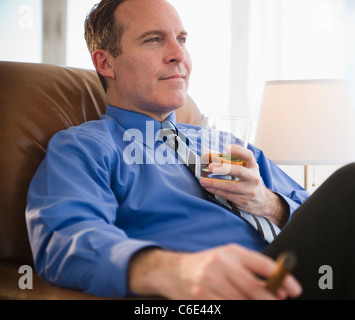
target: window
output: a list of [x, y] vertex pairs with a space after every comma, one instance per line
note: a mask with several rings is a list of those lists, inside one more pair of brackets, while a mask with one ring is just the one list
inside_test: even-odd
[[24, 62], [42, 62], [42, 0], [14, 0], [10, 1], [4, 0], [0, 0], [1, 9], [0, 10], [0, 37], [1, 41], [0, 60], [4, 60]]

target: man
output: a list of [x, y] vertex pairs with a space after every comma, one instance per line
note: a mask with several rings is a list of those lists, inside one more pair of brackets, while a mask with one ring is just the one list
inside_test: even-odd
[[[300, 296], [301, 287], [292, 275], [288, 275], [275, 295], [269, 292], [263, 279], [269, 277], [276, 268], [275, 262], [265, 255], [255, 252], [264, 250], [269, 245], [250, 224], [227, 208], [209, 200], [207, 191], [224, 198], [240, 211], [264, 217], [282, 229], [289, 221], [293, 213], [307, 198], [306, 192], [267, 159], [261, 151], [252, 146], [246, 150], [234, 145], [228, 147], [227, 151], [244, 159], [245, 166], [232, 166], [231, 174], [240, 178], [239, 183], [206, 179], [197, 180], [185, 165], [171, 164], [176, 155], [165, 148], [164, 141], [158, 138], [163, 121], [169, 120], [177, 130], [185, 134], [192, 141], [199, 141], [199, 128], [175, 123], [174, 111], [184, 105], [191, 71], [191, 61], [185, 45], [187, 34], [175, 9], [166, 0], [103, 0], [93, 10], [86, 20], [86, 38], [93, 62], [107, 94], [108, 108], [102, 119], [60, 132], [50, 142], [46, 157], [35, 176], [29, 190], [26, 216], [31, 244], [37, 270], [48, 282], [102, 296], [156, 295], [174, 299], [281, 299]], [[166, 163], [157, 163], [156, 156], [159, 150]], [[273, 258], [277, 250], [270, 253]]]

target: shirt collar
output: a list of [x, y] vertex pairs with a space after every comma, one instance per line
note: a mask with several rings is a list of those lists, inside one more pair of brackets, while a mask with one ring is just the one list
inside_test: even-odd
[[[152, 137], [156, 137], [156, 132], [162, 129], [162, 122], [156, 120], [150, 117], [140, 113], [135, 112], [122, 109], [109, 105], [107, 107], [106, 115], [113, 117], [122, 128], [128, 133], [137, 131], [142, 133], [138, 135], [134, 135], [135, 139], [143, 143], [148, 147], [153, 148], [156, 141], [153, 143], [146, 138]], [[176, 119], [175, 112], [173, 112], [163, 121], [169, 121], [175, 125], [176, 125]]]

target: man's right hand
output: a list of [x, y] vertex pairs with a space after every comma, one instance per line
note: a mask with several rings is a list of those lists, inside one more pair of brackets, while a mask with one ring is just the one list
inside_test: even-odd
[[226, 300], [240, 300], [244, 299], [263, 300], [285, 299], [289, 297], [296, 298], [302, 293], [302, 287], [292, 275], [287, 275], [280, 289], [274, 295], [266, 289], [266, 280], [260, 280], [270, 277], [276, 268], [276, 262], [266, 256], [256, 252], [248, 250], [240, 246], [233, 244], [195, 253], [180, 253], [164, 251], [159, 249], [147, 249], [137, 253], [131, 261], [128, 277], [128, 284], [131, 291], [142, 296], [161, 296], [169, 299], [182, 300], [215, 300], [219, 299]]

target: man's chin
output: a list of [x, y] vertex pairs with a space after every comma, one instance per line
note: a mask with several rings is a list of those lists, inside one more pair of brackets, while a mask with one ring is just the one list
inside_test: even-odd
[[183, 107], [186, 103], [187, 99], [187, 94], [184, 90], [180, 90], [178, 91], [174, 91], [173, 93], [169, 94], [162, 92], [163, 94], [158, 95], [155, 99], [150, 100], [148, 105], [143, 109], [148, 110], [150, 110], [156, 113], [160, 113], [163, 114], [175, 111], [176, 110]]
[[167, 102], [167, 106], [168, 106], [174, 110], [175, 110], [182, 107], [186, 104], [187, 97], [187, 93], [185, 91], [183, 92], [176, 93], [172, 95], [171, 96]]

